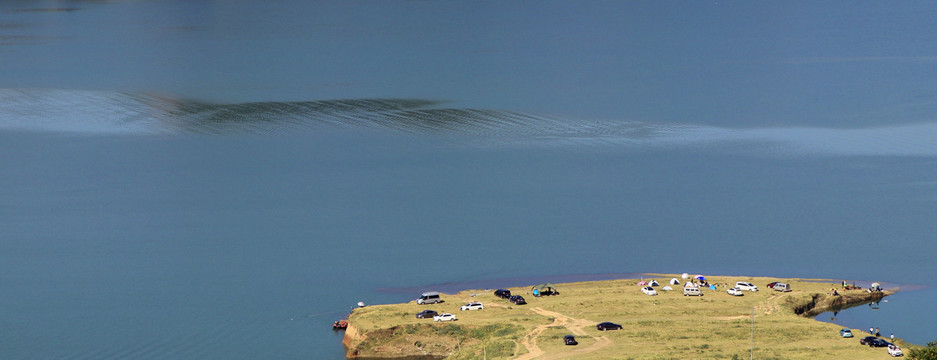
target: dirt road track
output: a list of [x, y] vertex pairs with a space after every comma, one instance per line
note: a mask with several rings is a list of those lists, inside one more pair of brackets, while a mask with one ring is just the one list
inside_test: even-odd
[[538, 307], [529, 309], [537, 314], [554, 318], [553, 323], [538, 326], [526, 335], [520, 342], [529, 352], [516, 358], [518, 360], [523, 360], [538, 359], [542, 360], [563, 359], [577, 354], [581, 354], [596, 351], [610, 345], [611, 341], [605, 336], [596, 337], [596, 342], [589, 346], [583, 347], [569, 347], [570, 351], [566, 351], [554, 354], [546, 354], [541, 350], [537, 344], [538, 337], [545, 329], [555, 326], [562, 326], [568, 328], [573, 335], [584, 337], [588, 335], [583, 328], [587, 326], [591, 326], [596, 323], [590, 320], [573, 318], [560, 313], [546, 310]]

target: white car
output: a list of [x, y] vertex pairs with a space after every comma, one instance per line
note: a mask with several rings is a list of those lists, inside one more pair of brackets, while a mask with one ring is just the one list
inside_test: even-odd
[[656, 290], [649, 286], [646, 286], [641, 288], [641, 291], [646, 294], [652, 296], [657, 294]]
[[743, 296], [743, 294], [742, 290], [736, 287], [734, 287], [726, 290], [727, 294], [735, 296]]
[[749, 282], [740, 281], [735, 284], [735, 287], [741, 290], [752, 291], [758, 291], [758, 290], [757, 286]]
[[903, 356], [903, 353], [900, 348], [895, 345], [892, 344], [887, 347], [887, 351], [892, 357], [896, 357]]
[[460, 310], [464, 311], [467, 310], [479, 310], [484, 308], [482, 303], [480, 302], [473, 302], [468, 304], [460, 306]]
[[434, 322], [447, 321], [453, 321], [457, 320], [456, 316], [450, 313], [443, 313], [433, 317]]

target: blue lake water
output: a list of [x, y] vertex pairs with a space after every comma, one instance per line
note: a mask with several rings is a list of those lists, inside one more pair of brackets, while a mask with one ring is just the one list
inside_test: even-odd
[[[863, 35], [866, 30], [838, 31], [856, 16], [881, 13], [880, 9], [859, 7], [825, 20], [801, 16], [811, 5], [797, 4], [783, 12], [748, 6], [688, 9], [713, 16], [711, 21], [682, 13], [685, 6], [602, 3], [585, 6], [548, 2], [536, 7], [516, 3], [440, 4], [413, 2], [350, 2], [338, 4], [144, 1], [38, 3], [13, 1], [0, 4], [0, 296], [0, 357], [5, 359], [210, 358], [343, 358], [340, 336], [328, 326], [359, 300], [370, 304], [408, 301], [421, 291], [523, 285], [532, 282], [606, 278], [649, 272], [825, 278], [898, 283], [904, 289], [874, 310], [859, 307], [836, 314], [837, 323], [859, 329], [875, 326], [920, 345], [937, 337], [932, 288], [913, 285], [933, 283], [937, 205], [937, 124], [933, 118], [931, 70], [922, 54], [882, 55], [896, 39], [866, 36], [865, 48], [832, 48], [823, 45]], [[878, 26], [898, 17], [908, 29], [926, 24], [915, 8], [893, 8]], [[820, 35], [811, 37], [783, 25], [795, 20]], [[822, 84], [844, 84], [840, 93], [818, 90]], [[905, 40], [925, 54], [932, 45]], [[774, 42], [742, 34], [771, 35]]]

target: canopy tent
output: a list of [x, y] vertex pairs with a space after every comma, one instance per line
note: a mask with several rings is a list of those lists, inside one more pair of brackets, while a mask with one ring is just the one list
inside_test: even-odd
[[544, 284], [539, 284], [532, 287], [531, 293], [535, 296], [548, 295], [558, 295], [559, 293], [553, 284], [549, 283], [542, 283]]

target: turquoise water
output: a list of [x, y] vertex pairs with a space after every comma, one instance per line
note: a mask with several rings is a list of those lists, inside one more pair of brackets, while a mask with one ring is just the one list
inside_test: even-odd
[[[824, 21], [847, 26], [854, 15], [882, 10], [862, 8], [821, 21], [793, 11], [741, 7], [689, 9], [714, 16], [710, 22], [682, 13], [683, 6], [600, 3], [584, 7], [548, 2], [534, 8], [516, 3], [443, 4], [402, 2], [351, 2], [335, 5], [284, 3], [138, 2], [0, 3], [0, 267], [1, 357], [5, 359], [68, 358], [342, 358], [341, 335], [328, 327], [359, 301], [371, 304], [409, 301], [422, 291], [521, 285], [536, 282], [605, 278], [652, 272], [828, 278], [915, 285], [932, 283], [937, 190], [937, 126], [931, 117], [929, 67], [913, 55], [843, 58], [865, 50], [889, 50], [895, 38], [867, 37], [869, 49], [829, 48], [823, 45], [863, 34], [823, 27]], [[918, 344], [934, 340], [932, 288], [906, 289], [872, 312], [851, 309], [836, 315], [845, 327], [876, 327]], [[913, 9], [895, 8], [881, 21], [899, 18], [910, 29], [926, 23]], [[786, 18], [827, 30], [812, 38], [783, 26]], [[814, 86], [829, 82], [847, 88], [828, 94]], [[743, 37], [739, 34], [775, 34], [773, 42]], [[880, 96], [883, 88], [917, 89]], [[863, 80], [882, 84], [863, 93]], [[921, 70], [908, 76], [896, 68]], [[825, 107], [811, 102], [821, 93]]]

